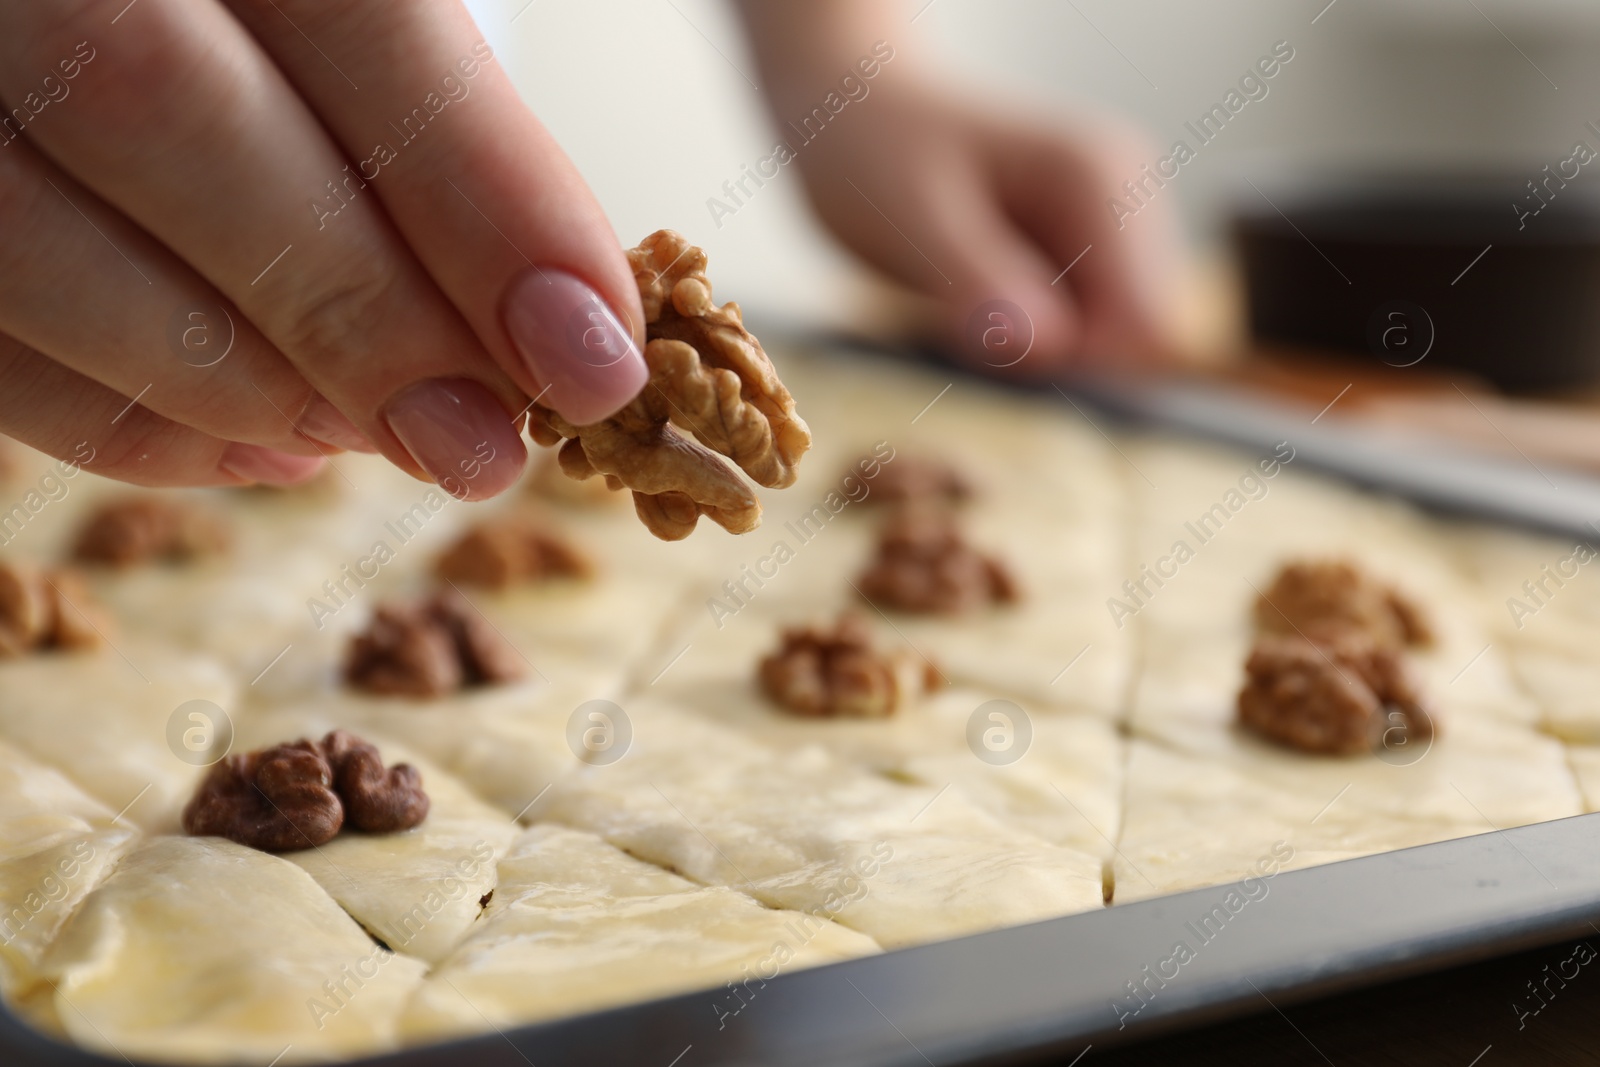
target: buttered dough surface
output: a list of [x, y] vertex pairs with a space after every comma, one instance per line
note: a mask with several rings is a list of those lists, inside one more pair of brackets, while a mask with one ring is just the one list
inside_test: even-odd
[[[1293, 440], [1258, 455], [1112, 428], [1062, 403], [911, 368], [781, 349], [774, 354], [818, 442], [791, 490], [763, 492], [763, 526], [738, 539], [707, 523], [679, 544], [653, 540], [621, 494], [514, 492], [486, 506], [451, 501], [367, 456], [342, 455], [313, 488], [185, 492], [230, 519], [237, 537], [226, 558], [90, 573], [90, 586], [116, 622], [100, 650], [0, 661], [0, 992], [30, 1025], [106, 1054], [184, 1062], [327, 1062], [701, 990], [707, 1010], [730, 1014], [781, 973], [1203, 886], [1258, 886], [1285, 870], [1600, 809], [1600, 570], [1574, 545], [1502, 529], [1451, 524], [1318, 476], [1297, 462]], [[1414, 658], [1443, 728], [1430, 745], [1361, 758], [1307, 757], [1240, 732], [1233, 719], [1256, 593], [1286, 559], [1345, 555], [1402, 588], [1434, 617], [1438, 642]], [[424, 701], [351, 692], [338, 677], [345, 646], [383, 600], [429, 590], [435, 559], [477, 519], [507, 509], [535, 509], [594, 561], [593, 578], [463, 595], [526, 661], [523, 681]], [[421, 827], [386, 837], [346, 832], [320, 848], [278, 856], [178, 832], [178, 815], [212, 758], [344, 728], [420, 769], [433, 806]], [[1021, 600], [950, 618], [878, 610], [857, 588], [887, 511], [869, 474], [911, 457], [952, 460], [977, 489], [960, 511], [967, 538], [1016, 574]], [[775, 708], [756, 683], [756, 664], [789, 625], [830, 620], [859, 611], [878, 641], [936, 666], [935, 689], [886, 719], [802, 719]], [[154, 494], [80, 475], [0, 555], [56, 564], [86, 512], [117, 495]], [[221, 709], [229, 728], [190, 740], [190, 701]], [[18, 450], [13, 496], [52, 461]]]

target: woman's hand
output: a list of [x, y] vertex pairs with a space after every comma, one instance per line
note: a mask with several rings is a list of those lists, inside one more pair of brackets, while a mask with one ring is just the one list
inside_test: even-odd
[[[1033, 116], [1024, 108], [999, 109], [945, 86], [910, 49], [909, 8], [896, 0], [815, 0], [808, 4], [744, 0], [742, 5], [782, 137], [792, 146], [815, 209], [843, 243], [894, 278], [940, 302], [946, 337], [976, 364], [1015, 375], [1046, 376], [1074, 364], [1159, 358], [1171, 348], [1163, 321], [1172, 302], [1170, 283], [1176, 247], [1167, 210], [1173, 192], [1157, 189], [1141, 169], [1158, 158], [1127, 131], [1104, 122], [1069, 125]], [[1122, 183], [1132, 180], [1155, 190], [1135, 217], [1118, 218], [1109, 201], [1130, 202]]]
[[798, 155], [809, 193], [820, 215], [844, 244], [893, 277], [940, 302], [948, 342], [977, 365], [1020, 376], [1046, 376], [1073, 365], [1160, 359], [1169, 347], [1162, 328], [1163, 303], [1170, 303], [1170, 240], [1160, 193], [1122, 227], [1107, 205], [1124, 179], [1140, 177], [1142, 157], [1129, 135], [1108, 127], [1072, 129], [986, 109], [915, 79], [884, 84]]
[[566, 157], [526, 108], [460, 4], [438, 0], [61, 0], [0, 5], [0, 432], [101, 473], [140, 484], [220, 485], [303, 480], [335, 449], [371, 450], [467, 499], [493, 496], [515, 481], [526, 460], [519, 419], [534, 397], [578, 424], [607, 416], [643, 387], [642, 315], [627, 262], [599, 207]]

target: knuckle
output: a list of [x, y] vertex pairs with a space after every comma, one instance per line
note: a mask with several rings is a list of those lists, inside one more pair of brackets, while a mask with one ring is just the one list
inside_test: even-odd
[[337, 374], [342, 368], [361, 362], [373, 339], [386, 333], [396, 319], [402, 294], [398, 280], [385, 269], [363, 266], [338, 272], [334, 277], [323, 276], [321, 288], [302, 294], [300, 299], [287, 302], [293, 317], [282, 328], [282, 348], [292, 361], [316, 366], [323, 374]]
[[[193, 115], [224, 114], [241, 99], [238, 79], [208, 77], [204, 93], [195, 93], [197, 73], [219, 69], [211, 29], [198, 22], [178, 4], [147, 2], [130, 11], [126, 0], [61, 0], [48, 4], [7, 5], [28, 10], [30, 15], [16, 19], [22, 44], [9, 54], [25, 81], [24, 101], [37, 97], [21, 116], [9, 111], [11, 118], [26, 118], [28, 131], [36, 126], [44, 142], [81, 145], [102, 140], [133, 153], [152, 153], [164, 148]], [[72, 122], [54, 121], [52, 103], [63, 103], [71, 98]]]
[[301, 378], [275, 385], [270, 382], [245, 382], [235, 375], [220, 375], [205, 383], [178, 393], [175, 406], [162, 409], [203, 432], [226, 441], [234, 441], [293, 451], [306, 451], [306, 441], [295, 428], [299, 417], [314, 396], [314, 388]]

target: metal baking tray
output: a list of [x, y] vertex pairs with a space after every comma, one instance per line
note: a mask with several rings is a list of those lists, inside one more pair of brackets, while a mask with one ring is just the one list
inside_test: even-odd
[[[1600, 814], [1591, 814], [1281, 873], [1263, 883], [1269, 890], [1224, 919], [1227, 884], [787, 974], [750, 988], [738, 999], [725, 987], [357, 1062], [378, 1067], [633, 1065], [641, 1067], [972, 1067], [1033, 1062], [1048, 1057], [1067, 1065], [1092, 1048], [1109, 1048], [1191, 1026], [1591, 934], [1600, 915]], [[0, 1062], [19, 1067], [87, 1067], [125, 1063], [58, 1045], [0, 1012]], [[1165, 967], [1180, 939], [1194, 950], [1186, 963]]]
[[[1574, 939], [1600, 924], [1600, 818], [1599, 812], [1276, 874], [1244, 898], [1225, 884], [777, 976], [766, 982], [714, 989], [352, 1062], [375, 1067], [560, 1067], [592, 1064], [649, 1067], [975, 1067], [1048, 1061], [1073, 1067], [1090, 1051], [1135, 1043], [1178, 1030]], [[1082, 385], [1061, 395], [1091, 418], [1129, 419], [1252, 447], [1291, 437], [1311, 465], [1439, 508], [1587, 537], [1600, 513], [1600, 482], [1562, 471], [1562, 490], [1547, 494], [1533, 484], [1540, 475], [1449, 453], [1405, 452], [1406, 462], [1334, 429], [1309, 426], [1267, 405], [1182, 388], [1137, 390], [1102, 383]], [[0, 1006], [0, 1063], [9, 1067], [90, 1067], [128, 1063], [59, 1044], [29, 1028]]]
[[[1400, 496], [1437, 513], [1503, 523], [1533, 531], [1587, 540], [1600, 538], [1600, 476], [1558, 463], [1479, 452], [1435, 436], [1399, 428], [1348, 425], [1312, 417], [1221, 380], [1181, 375], [1131, 377], [1100, 374], [1065, 378], [1058, 383], [1009, 382], [983, 377], [986, 386], [1057, 398], [1101, 429], [1145, 429], [1185, 434], [1264, 453], [1286, 440], [1296, 448], [1296, 465], [1318, 469], [1373, 491]], [[851, 358], [908, 361], [939, 369], [955, 380], [973, 377], [973, 369], [933, 350], [907, 351], [875, 341], [828, 334], [813, 347], [849, 353]]]
[[1062, 394], [1086, 414], [1094, 409], [1121, 421], [1201, 436], [1248, 449], [1270, 452], [1276, 443], [1287, 440], [1296, 448], [1296, 462], [1331, 473], [1369, 489], [1402, 496], [1430, 509], [1464, 517], [1487, 519], [1585, 540], [1600, 536], [1600, 480], [1590, 473], [1558, 464], [1478, 453], [1424, 434], [1397, 429], [1324, 423], [1224, 384], [1188, 379], [1136, 384], [1123, 380], [1082, 381]]

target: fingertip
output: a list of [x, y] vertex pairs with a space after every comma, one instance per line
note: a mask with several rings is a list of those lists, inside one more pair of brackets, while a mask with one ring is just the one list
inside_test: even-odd
[[368, 454], [375, 454], [378, 450], [373, 444], [354, 424], [351, 420], [321, 394], [312, 395], [295, 426], [300, 433], [313, 440], [329, 447]]
[[[557, 412], [575, 425], [588, 425], [609, 418], [635, 399], [648, 383], [649, 371], [642, 354], [633, 348], [615, 364], [605, 368], [603, 374], [595, 374], [581, 384], [569, 380], [564, 389], [552, 384], [541, 403]], [[580, 373], [586, 373], [590, 368], [585, 367]]]
[[464, 500], [491, 499], [517, 482], [526, 464], [527, 452], [515, 421], [485, 386], [467, 379], [436, 379], [414, 383], [397, 393], [386, 405], [383, 416], [387, 426], [421, 469], [451, 496]]
[[218, 468], [225, 473], [250, 484], [262, 483], [287, 487], [304, 483], [320, 472], [325, 462], [322, 457], [295, 455], [260, 446], [233, 442], [225, 448], [218, 462]]
[[560, 269], [533, 267], [513, 277], [502, 299], [502, 319], [521, 364], [510, 370], [536, 400], [579, 426], [609, 417], [635, 397], [648, 380], [648, 370], [632, 327], [586, 281]]

